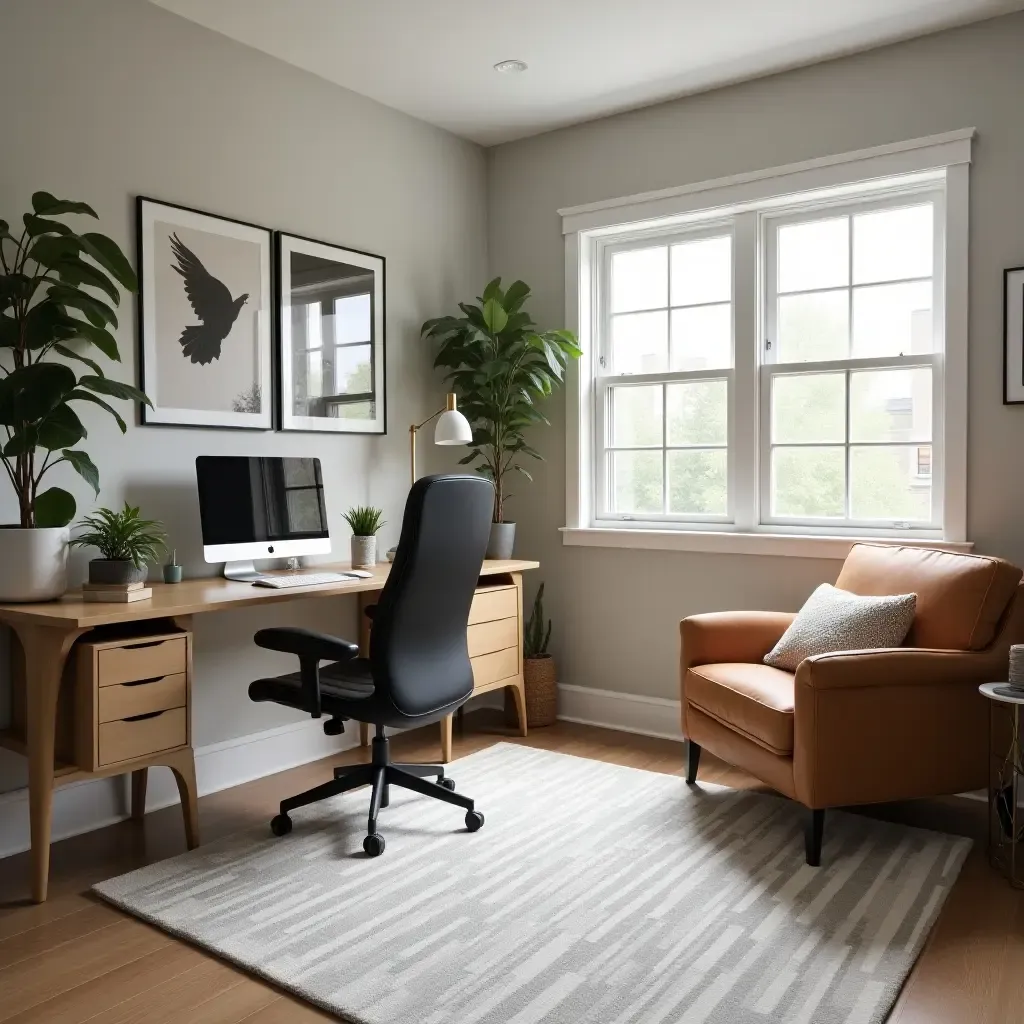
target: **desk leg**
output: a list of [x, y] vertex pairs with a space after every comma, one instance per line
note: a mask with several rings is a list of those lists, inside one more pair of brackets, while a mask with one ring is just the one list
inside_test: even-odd
[[440, 721], [441, 739], [441, 763], [446, 764], [452, 760], [452, 725], [453, 717], [450, 714]]
[[146, 801], [148, 777], [148, 768], [142, 768], [132, 772], [131, 787], [131, 817], [133, 821], [140, 823], [144, 820], [146, 809]]
[[31, 624], [19, 624], [14, 626], [24, 652], [27, 699], [27, 744], [28, 748], [31, 849], [31, 893], [34, 902], [41, 903], [47, 899], [53, 794], [56, 709], [65, 661], [74, 641], [85, 631], [77, 628], [67, 630]]
[[161, 762], [171, 769], [175, 777], [181, 802], [187, 846], [188, 850], [195, 849], [199, 844], [198, 800], [193, 748], [187, 747], [166, 756]]

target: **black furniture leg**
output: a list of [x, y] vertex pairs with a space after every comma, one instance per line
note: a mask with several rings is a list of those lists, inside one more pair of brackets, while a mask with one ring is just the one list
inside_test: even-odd
[[382, 767], [372, 769], [374, 773], [372, 793], [368, 817], [367, 832], [373, 835], [377, 830], [377, 818], [383, 803], [384, 794], [387, 787], [387, 770]]
[[687, 740], [687, 767], [686, 780], [687, 784], [692, 785], [696, 782], [701, 752], [701, 747], [691, 740]]
[[396, 766], [392, 766], [388, 771], [389, 781], [394, 785], [473, 811], [475, 806], [473, 800], [437, 784], [416, 776]]
[[418, 764], [396, 763], [392, 767], [408, 774], [422, 778], [436, 777], [442, 780], [445, 776], [445, 766], [428, 764]]
[[805, 853], [807, 866], [820, 867], [825, 813], [825, 809], [815, 809], [810, 811], [806, 826], [805, 839]]
[[350, 769], [342, 776], [281, 802], [280, 811], [282, 815], [287, 815], [290, 811], [309, 804], [332, 797], [367, 784], [373, 781], [375, 769], [370, 765], [357, 765]]

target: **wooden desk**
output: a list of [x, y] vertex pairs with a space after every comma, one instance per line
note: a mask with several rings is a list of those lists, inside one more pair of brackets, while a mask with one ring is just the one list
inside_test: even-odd
[[[32, 899], [42, 903], [47, 895], [53, 792], [55, 785], [132, 771], [130, 763], [107, 771], [90, 771], [73, 764], [55, 764], [55, 741], [57, 706], [66, 661], [76, 640], [98, 627], [164, 620], [185, 631], [190, 628], [192, 615], [293, 600], [366, 594], [381, 590], [391, 567], [386, 563], [376, 566], [373, 577], [292, 590], [274, 590], [219, 578], [194, 579], [176, 585], [152, 584], [152, 599], [129, 604], [86, 603], [74, 592], [55, 602], [0, 605], [0, 623], [11, 626], [22, 646], [26, 684], [26, 735], [0, 732], [0, 745], [28, 757], [31, 839]], [[165, 759], [178, 778], [190, 845], [198, 842], [194, 761], [190, 747], [180, 748], [174, 759]], [[539, 565], [531, 560], [485, 561], [481, 576], [510, 576], [521, 582], [520, 574]], [[348, 565], [318, 566], [313, 571], [343, 571]]]

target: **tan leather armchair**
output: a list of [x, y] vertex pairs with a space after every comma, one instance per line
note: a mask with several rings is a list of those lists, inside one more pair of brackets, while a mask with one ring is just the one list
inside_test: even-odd
[[807, 863], [819, 865], [826, 808], [956, 793], [987, 787], [988, 704], [977, 690], [979, 683], [1006, 678], [1009, 645], [1024, 642], [1024, 593], [1021, 570], [1001, 559], [911, 547], [859, 544], [852, 549], [835, 584], [838, 588], [862, 595], [917, 594], [915, 620], [903, 648], [832, 653], [808, 658], [792, 673], [769, 667], [762, 660], [796, 616], [771, 612], [726, 612], [693, 616], [681, 622], [682, 729], [688, 740], [688, 783], [694, 783], [703, 747], [810, 809], [806, 835]]

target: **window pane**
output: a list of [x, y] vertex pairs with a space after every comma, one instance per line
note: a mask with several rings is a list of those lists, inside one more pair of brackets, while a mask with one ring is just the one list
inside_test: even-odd
[[851, 516], [855, 519], [871, 519], [927, 522], [931, 521], [931, 477], [918, 474], [919, 462], [919, 446], [879, 446], [863, 447], [853, 446], [850, 451], [851, 481]]
[[667, 454], [669, 482], [669, 513], [684, 514], [725, 515], [727, 511], [727, 452], [723, 449], [713, 450], [681, 450], [671, 451]]
[[345, 344], [372, 340], [371, 297], [369, 293], [339, 297], [334, 300], [334, 336], [336, 344]]
[[659, 372], [667, 370], [668, 350], [668, 311], [612, 316], [611, 323], [613, 372], [617, 374]]
[[886, 210], [857, 215], [853, 218], [854, 244], [853, 279], [855, 284], [933, 276], [933, 208], [931, 203], [902, 209]]
[[704, 239], [673, 245], [671, 253], [671, 304], [675, 306], [730, 301], [732, 292], [732, 252], [731, 237]]
[[611, 444], [615, 447], [624, 447], [654, 445], [661, 446], [663, 442], [662, 420], [663, 414], [662, 385], [649, 385], [616, 387], [612, 389], [612, 405]]
[[887, 442], [896, 441], [931, 441], [932, 423], [932, 372], [930, 367], [922, 368], [855, 372], [851, 374], [851, 440]]
[[772, 379], [772, 443], [801, 443], [844, 442], [846, 438], [845, 373], [816, 373], [776, 376]]
[[611, 469], [611, 492], [613, 504], [612, 511], [625, 514], [650, 513], [662, 514], [662, 451], [621, 451], [609, 453]]
[[853, 357], [908, 355], [933, 351], [932, 322], [932, 282], [874, 286], [855, 289], [853, 303]]
[[334, 349], [334, 386], [335, 394], [367, 394], [373, 392], [372, 379], [372, 347], [368, 344]]
[[778, 229], [778, 291], [784, 292], [843, 286], [849, 284], [849, 219], [844, 217], [783, 226]]
[[727, 406], [728, 386], [725, 380], [695, 381], [667, 385], [668, 446], [698, 445], [727, 445]]
[[730, 304], [677, 309], [671, 313], [671, 370], [714, 369], [732, 366], [732, 316]]
[[777, 448], [772, 453], [771, 480], [771, 508], [773, 516], [809, 518], [842, 518], [845, 513], [845, 449], [840, 447], [824, 448], [801, 447], [797, 448]]
[[611, 262], [611, 309], [613, 313], [664, 307], [668, 306], [668, 248], [664, 247], [625, 251], [613, 254]]
[[849, 349], [849, 291], [840, 290], [779, 297], [777, 305], [777, 362], [811, 361], [847, 358]]

